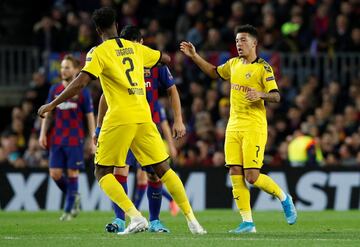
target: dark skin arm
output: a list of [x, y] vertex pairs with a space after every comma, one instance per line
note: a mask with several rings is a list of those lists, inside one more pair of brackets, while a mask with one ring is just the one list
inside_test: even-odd
[[52, 112], [47, 112], [49, 113], [45, 114], [45, 118], [41, 121], [41, 126], [39, 139], [39, 143], [42, 148], [45, 149], [47, 148], [47, 139], [46, 134], [50, 128], [51, 124], [53, 120], [53, 116]]
[[58, 105], [62, 103], [68, 99], [80, 93], [83, 88], [92, 80], [90, 76], [86, 73], [84, 72], [80, 72], [80, 73], [65, 89], [60, 95], [51, 102], [47, 104], [41, 106], [38, 111], [38, 115], [43, 118], [44, 118], [44, 114], [51, 111]]

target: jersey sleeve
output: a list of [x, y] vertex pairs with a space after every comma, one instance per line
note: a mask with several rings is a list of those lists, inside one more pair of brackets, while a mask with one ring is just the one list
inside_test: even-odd
[[166, 121], [167, 119], [166, 112], [164, 108], [160, 102], [159, 103], [159, 108], [160, 122]]
[[174, 79], [168, 67], [166, 66], [162, 66], [160, 67], [159, 68], [159, 79], [160, 83], [163, 88], [167, 89], [174, 85], [175, 83]]
[[152, 49], [146, 46], [136, 43], [134, 44], [138, 45], [138, 46], [142, 53], [144, 65], [144, 67], [151, 68], [155, 66], [160, 60], [161, 56], [161, 52], [157, 50]]
[[82, 90], [82, 94], [84, 98], [84, 99], [82, 107], [83, 111], [85, 114], [93, 112], [94, 109], [92, 100], [90, 92], [87, 88], [85, 88]]
[[231, 76], [231, 71], [230, 66], [231, 60], [228, 60], [227, 62], [217, 67], [216, 68], [216, 72], [220, 77], [221, 79], [225, 80], [229, 80]]
[[53, 85], [52, 85], [49, 90], [48, 96], [46, 102], [47, 104], [51, 102], [54, 98], [56, 86], [57, 84]]
[[98, 78], [101, 73], [103, 69], [103, 65], [100, 60], [96, 51], [96, 48], [93, 48], [87, 53], [85, 66], [83, 67], [82, 72], [89, 74], [89, 76], [93, 79], [94, 79]]
[[272, 69], [270, 65], [266, 63], [265, 65], [264, 63], [264, 72], [262, 80], [262, 82], [264, 86], [266, 93], [267, 93], [273, 90], [278, 90], [278, 87], [276, 83], [274, 74]]

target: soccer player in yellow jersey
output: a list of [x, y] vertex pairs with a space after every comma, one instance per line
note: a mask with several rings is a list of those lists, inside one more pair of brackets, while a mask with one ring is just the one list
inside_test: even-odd
[[267, 123], [264, 102], [280, 102], [280, 96], [273, 72], [271, 66], [262, 59], [256, 56], [257, 36], [257, 29], [250, 25], [244, 25], [236, 28], [236, 45], [239, 56], [229, 59], [226, 63], [216, 67], [206, 61], [198, 55], [193, 45], [189, 42], [181, 42], [180, 46], [180, 50], [197, 64], [201, 70], [214, 79], [219, 77], [224, 80], [229, 80], [231, 84], [230, 103], [230, 116], [226, 130], [225, 143], [225, 156], [226, 166], [228, 167], [233, 189], [233, 196], [242, 217], [243, 221], [236, 229], [229, 231], [233, 233], [256, 232], [255, 224], [253, 222], [250, 204], [250, 193], [245, 181], [276, 197], [281, 201], [284, 211], [286, 219], [289, 224], [294, 224], [297, 218], [297, 214], [291, 196], [284, 193], [280, 187], [268, 176], [259, 172], [263, 164], [264, 151], [267, 139]]
[[79, 93], [92, 79], [99, 78], [108, 107], [106, 115], [103, 121], [101, 133], [98, 140], [95, 156], [95, 176], [101, 188], [110, 199], [119, 205], [130, 218], [130, 223], [122, 234], [127, 234], [145, 231], [148, 226], [148, 222], [135, 207], [113, 174], [114, 167], [120, 167], [125, 166], [125, 159], [129, 149], [133, 152], [136, 158], [142, 166], [151, 166], [168, 190], [186, 217], [190, 231], [195, 234], [205, 234], [206, 232], [198, 222], [194, 215], [185, 192], [182, 182], [176, 174], [170, 167], [167, 161], [168, 155], [161, 137], [152, 119], [150, 109], [146, 99], [144, 76], [144, 67], [153, 67], [160, 61], [166, 63], [170, 62], [170, 57], [160, 52], [139, 44], [117, 37], [116, 13], [113, 9], [106, 7], [94, 11], [92, 17], [98, 33], [103, 41], [100, 45], [90, 50], [86, 58], [86, 64], [80, 73], [58, 97], [51, 102], [39, 108], [38, 113], [41, 117], [47, 112], [52, 111], [57, 105]]

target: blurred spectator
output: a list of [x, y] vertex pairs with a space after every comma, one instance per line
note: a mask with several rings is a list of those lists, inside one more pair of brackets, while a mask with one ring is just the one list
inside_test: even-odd
[[68, 12], [66, 18], [66, 24], [64, 30], [64, 39], [63, 37], [64, 47], [67, 49], [65, 50], [69, 50], [72, 42], [76, 40], [78, 37], [79, 28], [80, 22], [79, 18], [76, 13], [72, 12]]
[[203, 8], [202, 2], [198, 0], [190, 0], [186, 2], [184, 13], [179, 16], [176, 22], [176, 26], [175, 30], [176, 38], [177, 43], [178, 43], [186, 39], [187, 34], [190, 29], [194, 24], [199, 15]]
[[127, 25], [132, 25], [137, 26], [139, 23], [139, 21], [137, 17], [136, 18], [136, 13], [138, 5], [134, 4], [134, 2], [126, 1], [122, 3], [121, 12], [119, 16], [118, 25], [121, 27], [123, 27]]
[[222, 151], [224, 141], [225, 139], [225, 134], [226, 128], [228, 121], [230, 113], [230, 101], [228, 98], [222, 97], [224, 98], [221, 98], [218, 105], [219, 117], [219, 118], [216, 122], [216, 127], [215, 131], [217, 143], [217, 145]]
[[309, 135], [305, 135], [299, 131], [296, 131], [293, 136], [293, 138], [290, 142], [288, 148], [288, 154], [290, 165], [293, 167], [317, 167], [322, 165], [323, 160], [323, 156], [319, 145], [315, 139]]
[[316, 11], [316, 13], [314, 17], [313, 24], [314, 29], [314, 33], [316, 37], [320, 37], [328, 32], [330, 24], [330, 20], [328, 14], [328, 8], [326, 4], [324, 3], [322, 4], [320, 4]]
[[45, 156], [46, 155], [44, 150], [40, 147], [40, 145], [38, 141], [38, 137], [34, 134], [30, 137], [28, 144], [28, 148], [24, 154], [24, 160], [26, 164], [27, 167], [42, 167], [47, 168], [48, 166], [48, 162]]
[[35, 24], [33, 29], [34, 35], [34, 43], [39, 49], [39, 50], [44, 52], [47, 54], [52, 51], [61, 51], [63, 47], [62, 46], [62, 42], [58, 42], [62, 37], [61, 29], [61, 25], [60, 23], [55, 21], [49, 16], [43, 16], [39, 22]]
[[341, 165], [346, 166], [355, 166], [356, 164], [356, 158], [354, 154], [352, 152], [350, 148], [347, 144], [342, 144], [339, 149], [340, 161]]
[[86, 23], [82, 23], [81, 25], [80, 23], [77, 40], [73, 42], [70, 46], [70, 50], [75, 51], [87, 52], [88, 51], [93, 47], [94, 42], [94, 38], [91, 27], [87, 24]]
[[351, 32], [351, 42], [350, 40], [349, 50], [355, 52], [360, 52], [360, 27], [355, 27]]
[[190, 42], [196, 47], [198, 48], [203, 44], [205, 37], [204, 38], [206, 28], [205, 21], [203, 18], [197, 18], [194, 24], [189, 30], [186, 35], [186, 40]]
[[335, 32], [333, 35], [331, 42], [334, 46], [334, 49], [339, 52], [344, 51], [348, 51], [350, 47], [349, 44], [351, 44], [351, 34], [349, 30], [349, 25], [347, 17], [344, 15], [338, 15], [336, 19], [336, 23]]
[[284, 52], [293, 52], [295, 53], [300, 51], [300, 46], [298, 33], [300, 28], [300, 25], [296, 23], [291, 22], [287, 22], [282, 25], [281, 30], [283, 37], [279, 43], [278, 44], [278, 50]]
[[0, 168], [3, 167], [11, 167], [10, 163], [9, 162], [5, 153], [4, 147], [3, 149], [0, 145]]
[[353, 105], [349, 105], [347, 106], [346, 106], [344, 111], [345, 123], [345, 131], [347, 135], [350, 135], [357, 131], [359, 124], [359, 118], [358, 113]]
[[216, 151], [213, 155], [212, 161], [213, 165], [213, 167], [221, 167], [225, 165], [225, 157], [223, 152], [221, 151]]
[[22, 155], [17, 145], [18, 141], [18, 137], [16, 133], [14, 131], [10, 130], [4, 130], [1, 135], [1, 139], [0, 143], [2, 148], [3, 156], [6, 157], [8, 163], [12, 166], [16, 168], [21, 168], [25, 167], [25, 163], [23, 159], [22, 160]]
[[206, 40], [203, 46], [202, 45], [202, 50], [207, 51], [223, 51], [228, 49], [226, 44], [222, 41], [220, 32], [219, 30], [215, 28], [212, 28], [208, 30], [208, 32]]
[[50, 88], [50, 84], [48, 83], [46, 79], [45, 72], [43, 69], [39, 69], [39, 70], [33, 73], [32, 75], [32, 79], [29, 84], [29, 89], [27, 90], [25, 94], [25, 98], [32, 100], [34, 104], [34, 109], [37, 109], [46, 101], [48, 92]]
[[158, 4], [156, 7], [151, 10], [152, 12], [152, 16], [156, 18], [159, 22], [161, 24], [161, 28], [168, 30], [172, 30], [175, 25], [177, 17], [177, 9], [176, 9], [174, 1], [168, 0], [157, 0]]

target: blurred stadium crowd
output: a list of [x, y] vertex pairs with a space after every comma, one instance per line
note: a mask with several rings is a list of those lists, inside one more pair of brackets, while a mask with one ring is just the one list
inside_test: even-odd
[[[319, 53], [360, 52], [360, 5], [359, 1], [313, 0], [299, 0], [295, 1], [281, 0], [254, 0], [234, 1], [212, 0], [151, 0], [143, 1], [137, 0], [119, 1], [105, 0], [97, 1], [73, 0], [75, 1], [56, 0], [48, 11], [33, 24], [32, 42], [43, 52], [45, 66], [46, 56], [52, 52], [86, 52], [100, 42], [90, 20], [92, 10], [102, 6], [113, 6], [118, 12], [119, 29], [128, 24], [140, 26], [143, 32], [145, 44], [172, 54], [172, 72], [180, 93], [187, 132], [186, 137], [176, 142], [179, 154], [175, 162], [176, 166], [197, 166], [208, 167], [225, 165], [223, 147], [225, 130], [229, 113], [229, 101], [230, 85], [226, 82], [210, 80], [179, 52], [178, 45], [181, 40], [191, 41], [201, 53], [214, 61], [222, 61], [221, 52], [228, 52], [229, 56], [236, 56], [233, 31], [236, 26], [247, 23], [255, 25], [259, 29], [260, 39], [259, 51], [297, 53], [308, 53], [315, 56]], [[269, 135], [264, 163], [271, 166], [360, 166], [360, 76], [353, 78], [349, 81], [325, 81], [317, 75], [309, 76], [306, 81], [296, 82], [290, 76], [280, 75], [276, 78], [282, 98], [281, 104], [268, 104], [267, 109]], [[45, 102], [50, 85], [47, 79], [45, 68], [34, 72], [32, 79], [20, 105], [12, 109], [11, 124], [1, 131], [0, 162], [3, 166], [26, 167], [47, 167], [47, 154], [38, 145], [39, 120], [36, 116], [37, 108]], [[305, 156], [302, 161], [292, 160], [289, 147], [295, 139], [307, 136], [304, 147]], [[99, 84], [95, 81], [91, 86], [95, 109], [101, 92]], [[170, 123], [172, 119], [170, 108], [165, 96], [160, 99], [167, 110]], [[86, 158], [90, 163], [92, 158], [89, 148], [85, 148]], [[300, 154], [301, 144], [296, 144], [296, 149]], [[314, 157], [310, 157], [313, 151]]]

